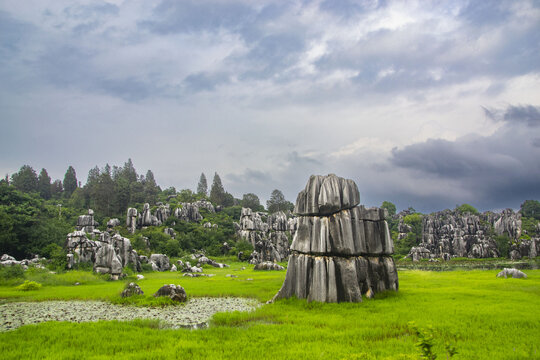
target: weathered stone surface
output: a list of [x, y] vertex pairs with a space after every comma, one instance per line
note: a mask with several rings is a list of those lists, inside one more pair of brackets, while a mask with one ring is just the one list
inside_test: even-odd
[[94, 230], [99, 224], [94, 220], [94, 216], [93, 215], [94, 213], [92, 209], [88, 209], [88, 214], [79, 216], [77, 223], [77, 230], [82, 231], [88, 233], [92, 233]]
[[128, 284], [127, 285], [123, 291], [122, 290], [121, 296], [122, 298], [129, 297], [136, 295], [140, 295], [144, 294], [144, 293], [138, 284], [132, 282]]
[[297, 215], [329, 215], [344, 209], [349, 209], [354, 207], [360, 203], [360, 196], [356, 185], [352, 180], [340, 178], [333, 174], [325, 176], [312, 175], [307, 183], [306, 188], [299, 193], [294, 211]]
[[242, 238], [251, 243], [255, 250], [250, 257], [249, 262], [255, 264], [265, 261], [279, 262], [285, 260], [289, 254], [289, 251], [288, 224], [287, 216], [282, 212], [277, 212], [268, 216], [266, 223], [263, 219], [264, 213], [254, 212], [249, 208], [242, 208], [240, 222], [237, 226], [237, 234]]
[[[382, 219], [376, 221], [364, 219], [362, 216], [366, 214], [366, 210], [356, 206], [355, 208], [341, 211], [330, 216], [303, 216], [298, 218], [298, 228], [291, 246], [291, 250], [313, 254], [331, 254], [352, 256], [363, 255], [389, 255], [393, 253], [393, 242], [391, 238], [387, 223]], [[369, 209], [372, 214], [380, 212]], [[370, 219], [376, 216], [369, 215]]]
[[513, 278], [527, 278], [527, 275], [523, 272], [517, 269], [513, 268], [504, 268], [502, 271], [497, 274], [497, 277], [502, 277], [506, 278], [509, 276], [511, 276]]
[[339, 178], [333, 174], [326, 176], [311, 176], [306, 187], [298, 196], [295, 210], [300, 216], [297, 221], [297, 228], [291, 248], [293, 252], [289, 259], [285, 282], [274, 299], [291, 297], [306, 298], [310, 301], [331, 302], [362, 302], [362, 296], [372, 297], [374, 293], [389, 290], [398, 290], [398, 282], [397, 273], [393, 259], [389, 255], [393, 254], [393, 245], [388, 226], [385, 220], [386, 214], [382, 209], [358, 206], [359, 196], [356, 184], [350, 180]]
[[[429, 258], [438, 258], [449, 259], [453, 257], [486, 258], [501, 256], [492, 234], [507, 234], [512, 240], [521, 233], [521, 219], [520, 214], [508, 209], [500, 213], [487, 212], [480, 214], [461, 213], [456, 210], [446, 210], [422, 216], [422, 242], [417, 246], [429, 250]], [[398, 214], [399, 222], [398, 228], [400, 240], [405, 238], [413, 230], [411, 226], [404, 223], [403, 219], [408, 213]]]
[[172, 238], [176, 238], [176, 231], [175, 233], [174, 229], [170, 228], [165, 228], [164, 231], [164, 233], [168, 235]]
[[419, 247], [412, 247], [409, 252], [407, 256], [411, 258], [414, 262], [417, 262], [422, 259], [430, 259], [431, 257], [431, 251], [425, 247], [421, 246], [417, 246]]
[[282, 266], [273, 262], [265, 261], [266, 262], [262, 262], [255, 265], [254, 270], [276, 270], [278, 271], [286, 269]]
[[187, 295], [184, 288], [182, 286], [173, 284], [168, 284], [163, 286], [152, 296], [157, 297], [166, 296], [170, 298], [174, 301], [181, 302], [185, 302], [187, 299]]
[[168, 204], [163, 205], [161, 203], [156, 211], [156, 215], [155, 216], [160, 223], [164, 223], [168, 218], [170, 215], [170, 205]]
[[120, 225], [121, 224], [120, 220], [116, 218], [111, 218], [107, 223], [107, 228], [110, 229], [111, 229], [115, 227]]
[[3, 254], [0, 259], [0, 261], [4, 262], [5, 261], [16, 261], [16, 259], [14, 257], [7, 254]]
[[169, 259], [167, 255], [161, 254], [151, 254], [149, 261], [154, 271], [161, 271], [159, 272], [168, 271], [170, 268], [170, 264]]
[[97, 250], [96, 254], [96, 258], [94, 264], [94, 271], [100, 273], [104, 273], [114, 275], [120, 275], [122, 272], [122, 264], [121, 260], [115, 251], [114, 247], [110, 244], [104, 244]]
[[138, 216], [137, 209], [133, 208], [128, 208], [127, 213], [126, 224], [127, 228], [130, 233], [135, 233], [137, 225], [137, 218]]
[[175, 210], [174, 216], [179, 219], [184, 221], [191, 222], [200, 222], [203, 218], [199, 211], [199, 207], [198, 207], [197, 203], [181, 203], [182, 207]]
[[204, 256], [199, 257], [198, 260], [197, 267], [202, 267], [202, 265], [206, 264], [210, 265], [214, 267], [220, 268], [224, 268], [229, 267], [229, 265], [216, 262], [216, 261], [207, 257], [203, 255]]
[[528, 257], [530, 259], [537, 257], [540, 252], [540, 238], [533, 238], [529, 240], [519, 239], [513, 242], [512, 242], [509, 255], [512, 260], [518, 260], [524, 257]]

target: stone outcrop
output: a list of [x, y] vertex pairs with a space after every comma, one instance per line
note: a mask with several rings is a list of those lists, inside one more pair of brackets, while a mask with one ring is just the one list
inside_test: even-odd
[[207, 264], [217, 268], [224, 268], [229, 267], [229, 265], [216, 262], [216, 261], [207, 257], [203, 255], [204, 256], [199, 257], [198, 260], [197, 267], [201, 267], [203, 264]]
[[250, 256], [250, 263], [255, 264], [265, 261], [278, 262], [283, 261], [289, 256], [289, 241], [290, 231], [289, 220], [286, 215], [281, 211], [268, 215], [266, 222], [262, 220], [266, 214], [252, 211], [250, 208], [242, 208], [240, 222], [236, 225], [238, 236], [251, 243], [254, 248], [254, 252]]
[[108, 230], [110, 230], [117, 226], [119, 226], [121, 224], [120, 220], [116, 218], [112, 218], [107, 222], [107, 226]]
[[143, 211], [139, 214], [139, 216], [137, 220], [137, 227], [142, 228], [150, 226], [158, 226], [162, 224], [162, 222], [158, 220], [159, 219], [155, 216], [151, 214], [150, 205], [146, 202], [143, 207]]
[[509, 253], [509, 257], [513, 260], [519, 260], [523, 258], [523, 257], [527, 257], [531, 259], [537, 257], [540, 252], [540, 238], [533, 238], [529, 240], [523, 239], [519, 239], [512, 242]]
[[275, 299], [293, 297], [306, 298], [310, 301], [333, 302], [361, 302], [363, 296], [371, 297], [377, 292], [388, 290], [398, 290], [398, 278], [394, 262], [391, 256], [393, 252], [393, 245], [385, 218], [385, 213], [382, 209], [359, 206], [360, 197], [356, 184], [351, 180], [347, 180], [332, 174], [327, 176], [311, 176], [304, 190], [299, 193], [294, 211], [299, 215], [298, 228], [291, 246], [292, 253], [289, 259], [286, 278]]
[[155, 216], [158, 221], [163, 224], [168, 218], [170, 215], [170, 206], [171, 205], [167, 204], [158, 203], [158, 208], [157, 208]]
[[86, 215], [82, 215], [78, 217], [77, 225], [77, 229], [78, 231], [82, 231], [88, 233], [92, 233], [99, 224], [94, 220], [94, 213], [92, 209], [88, 209], [88, 214]]
[[203, 218], [199, 211], [199, 206], [195, 203], [182, 203], [180, 208], [177, 208], [174, 213], [174, 216], [179, 219], [188, 222], [200, 222]]
[[111, 279], [117, 280], [122, 272], [122, 262], [120, 258], [116, 253], [114, 247], [110, 244], [104, 244], [100, 247], [99, 247], [95, 255], [94, 270], [96, 273], [111, 274]]
[[159, 271], [161, 272], [170, 270], [170, 262], [168, 256], [163, 254], [151, 254], [149, 261], [152, 267], [153, 271]]
[[[500, 213], [487, 212], [480, 214], [462, 213], [456, 210], [446, 210], [422, 216], [422, 241], [418, 246], [411, 249], [408, 256], [414, 259], [423, 258], [438, 258], [449, 259], [453, 257], [486, 258], [499, 257], [500, 253], [495, 240], [495, 235], [508, 235], [511, 240], [517, 240], [521, 235], [521, 215], [507, 208]], [[412, 227], [403, 221], [405, 215], [399, 216], [398, 233], [398, 240], [403, 239], [412, 231]], [[421, 247], [422, 251], [418, 252]]]
[[171, 300], [179, 302], [185, 302], [187, 299], [187, 295], [184, 288], [179, 285], [169, 284], [161, 287], [153, 296], [156, 297], [166, 296], [170, 298]]
[[527, 275], [523, 272], [517, 269], [513, 268], [504, 268], [502, 271], [497, 274], [497, 277], [502, 277], [506, 278], [509, 276], [511, 276], [513, 278], [527, 278]]
[[254, 270], [273, 270], [280, 271], [285, 269], [284, 267], [278, 264], [272, 262], [266, 261], [265, 262], [261, 262], [255, 265]]
[[127, 285], [120, 295], [122, 298], [129, 297], [136, 295], [143, 295], [144, 293], [138, 284], [132, 282]]
[[112, 237], [106, 232], [100, 232], [96, 230], [94, 232], [95, 240], [88, 239], [87, 234], [83, 231], [75, 231], [67, 235], [66, 245], [66, 249], [68, 253], [68, 268], [72, 269], [76, 263], [87, 262], [93, 263], [95, 272], [104, 273], [108, 273], [115, 276], [121, 274], [123, 267], [130, 266], [136, 271], [141, 271], [141, 265], [138, 254], [132, 248], [130, 240], [117, 234]]
[[128, 208], [127, 213], [126, 225], [129, 232], [133, 234], [135, 231], [137, 227], [137, 220], [138, 214], [137, 209], [133, 208]]
[[38, 255], [31, 259], [24, 259], [17, 261], [14, 257], [7, 254], [3, 254], [0, 258], [0, 266], [6, 267], [7, 266], [22, 266], [23, 270], [27, 270], [29, 266], [40, 268], [44, 269], [44, 266], [40, 264], [41, 261], [46, 259], [38, 256]]

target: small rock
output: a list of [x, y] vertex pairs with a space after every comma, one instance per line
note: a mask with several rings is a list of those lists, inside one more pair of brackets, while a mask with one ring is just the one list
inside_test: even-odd
[[129, 283], [126, 287], [122, 292], [121, 295], [122, 298], [129, 297], [135, 295], [142, 295], [143, 293], [142, 289], [135, 283], [131, 282], [133, 283]]
[[187, 295], [184, 288], [182, 286], [173, 284], [168, 284], [163, 286], [153, 295], [154, 297], [167, 296], [173, 300], [174, 301], [181, 302], [185, 302], [187, 299]]

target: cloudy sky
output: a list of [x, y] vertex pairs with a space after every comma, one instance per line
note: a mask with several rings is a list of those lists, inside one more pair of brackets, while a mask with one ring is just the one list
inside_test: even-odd
[[401, 209], [411, 206], [422, 212], [451, 208], [466, 201], [482, 210], [518, 207], [525, 199], [540, 199], [540, 1], [275, 1], [267, 0], [223, 1], [147, 1], [1, 0], [0, 5], [0, 172], [10, 175], [27, 163], [38, 171], [44, 166], [53, 178], [61, 178], [71, 164], [84, 184], [90, 167], [122, 164], [130, 157], [140, 174], [151, 168], [160, 186], [195, 189], [201, 171], [211, 180], [217, 170], [227, 191], [238, 197], [253, 191], [264, 201], [276, 187], [292, 202], [311, 174], [334, 173], [357, 181], [363, 204], [380, 205], [383, 200], [393, 201]]

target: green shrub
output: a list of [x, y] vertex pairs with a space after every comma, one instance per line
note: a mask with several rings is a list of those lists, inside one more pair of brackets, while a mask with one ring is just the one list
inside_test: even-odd
[[467, 213], [474, 214], [478, 214], [479, 212], [478, 210], [471, 205], [467, 204], [463, 204], [461, 205], [456, 207], [456, 209], [459, 213], [463, 214]]
[[7, 280], [19, 279], [23, 279], [24, 277], [24, 271], [21, 265], [15, 265], [13, 266], [0, 266], [0, 280], [3, 282]]
[[24, 283], [18, 286], [17, 287], [18, 290], [23, 291], [32, 291], [39, 290], [42, 286], [42, 285], [34, 281], [25, 280]]

